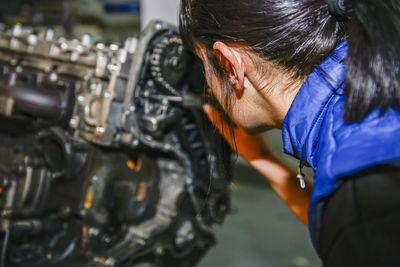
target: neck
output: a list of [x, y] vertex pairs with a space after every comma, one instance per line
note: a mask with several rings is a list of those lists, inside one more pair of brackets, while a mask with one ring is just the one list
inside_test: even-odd
[[294, 99], [305, 80], [305, 78], [298, 78], [294, 75], [277, 67], [275, 65], [268, 68], [267, 74], [266, 72], [261, 73], [258, 71], [254, 76], [250, 75], [248, 77], [251, 83], [259, 94], [263, 102], [261, 105], [266, 118], [270, 118], [270, 121], [266, 122], [267, 125], [270, 125], [274, 128], [282, 129], [283, 121]]

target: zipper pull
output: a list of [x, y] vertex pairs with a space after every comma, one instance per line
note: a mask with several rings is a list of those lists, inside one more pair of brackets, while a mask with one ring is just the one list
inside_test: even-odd
[[300, 183], [300, 187], [303, 189], [305, 189], [306, 185], [305, 180], [305, 176], [303, 172], [302, 173], [302, 169], [304, 166], [304, 161], [302, 160], [300, 160], [297, 176], [296, 176], [298, 180], [299, 178]]

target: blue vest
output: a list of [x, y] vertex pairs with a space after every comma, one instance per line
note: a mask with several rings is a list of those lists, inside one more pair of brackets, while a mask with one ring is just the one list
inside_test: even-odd
[[305, 161], [315, 170], [313, 191], [309, 209], [309, 221], [311, 237], [315, 245], [315, 234], [318, 230], [313, 228], [321, 212], [323, 203], [317, 201], [329, 195], [339, 186], [341, 178], [345, 175], [351, 174], [370, 166], [400, 158], [400, 112], [394, 109], [390, 109], [382, 115], [379, 108], [374, 109], [363, 121], [349, 124], [344, 122], [344, 110], [345, 98], [344, 94], [345, 68], [344, 60], [347, 54], [347, 41], [335, 48], [335, 52], [311, 73], [298, 92], [283, 122], [282, 134], [284, 146], [283, 151]]

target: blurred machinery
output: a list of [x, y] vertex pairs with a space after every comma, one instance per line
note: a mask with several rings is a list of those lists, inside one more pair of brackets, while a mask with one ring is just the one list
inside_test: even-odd
[[[0, 32], [0, 218], [1, 267], [26, 266], [194, 266], [215, 240], [211, 226], [221, 223], [230, 208], [228, 187], [229, 179], [225, 169], [215, 156], [217, 152], [203, 126], [209, 124], [204, 118], [200, 106], [204, 83], [200, 64], [185, 51], [175, 27], [162, 22], [152, 22], [138, 37], [127, 38], [122, 46], [94, 41], [89, 35], [83, 35], [80, 40], [67, 38], [51, 30], [39, 32], [18, 25]], [[214, 135], [212, 139], [222, 138]]]
[[140, 27], [140, 5], [139, 0], [14, 0], [0, 2], [0, 20], [8, 26], [20, 23], [24, 25], [42, 29], [50, 27], [69, 36], [79, 36], [83, 34], [88, 33], [95, 37], [99, 37], [103, 40], [119, 41], [133, 33], [139, 33]]

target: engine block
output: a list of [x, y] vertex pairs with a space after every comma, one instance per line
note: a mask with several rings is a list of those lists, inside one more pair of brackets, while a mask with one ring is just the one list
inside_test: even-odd
[[201, 108], [204, 80], [199, 62], [185, 50], [176, 28], [160, 21], [153, 21], [139, 36], [128, 38], [122, 45], [106, 44], [87, 35], [78, 40], [65, 37], [51, 30], [39, 32], [18, 25], [0, 32], [0, 214], [1, 267], [39, 266], [194, 266], [215, 241], [212, 226], [222, 223], [230, 207], [228, 172], [217, 156], [218, 152], [212, 141], [223, 139], [218, 135], [210, 135], [206, 130], [210, 123], [206, 120]]

